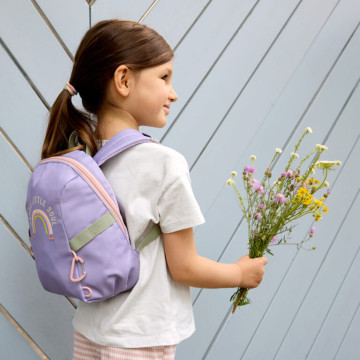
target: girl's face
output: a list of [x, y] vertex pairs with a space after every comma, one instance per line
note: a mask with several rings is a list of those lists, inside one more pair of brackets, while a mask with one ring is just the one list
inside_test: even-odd
[[177, 100], [177, 95], [174, 90], [171, 83], [173, 68], [172, 60], [164, 64], [134, 72], [132, 80], [132, 84], [128, 100], [128, 110], [137, 122], [139, 126], [162, 127], [166, 125], [166, 117], [169, 113], [171, 103]]

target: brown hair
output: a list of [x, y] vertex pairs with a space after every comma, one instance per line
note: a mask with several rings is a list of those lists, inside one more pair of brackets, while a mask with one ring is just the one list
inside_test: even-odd
[[100, 22], [88, 30], [81, 42], [75, 56], [72, 73], [69, 82], [77, 90], [81, 97], [83, 106], [90, 114], [83, 112], [73, 106], [69, 92], [65, 89], [61, 92], [50, 110], [49, 121], [42, 149], [42, 158], [46, 158], [67, 149], [69, 136], [73, 131], [77, 132], [79, 143], [88, 145], [92, 156], [96, 153], [97, 147], [94, 129], [96, 123], [91, 114], [96, 115], [99, 111], [104, 98], [107, 85], [119, 65], [126, 65], [131, 69], [138, 70], [163, 64], [171, 60], [174, 55], [170, 47], [162, 37], [152, 29], [144, 25], [131, 21], [108, 20]]

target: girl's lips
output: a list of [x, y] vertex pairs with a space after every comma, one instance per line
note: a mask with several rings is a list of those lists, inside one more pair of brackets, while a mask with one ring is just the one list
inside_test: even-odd
[[164, 107], [166, 114], [169, 114], [170, 107], [171, 106], [167, 105], [162, 106]]

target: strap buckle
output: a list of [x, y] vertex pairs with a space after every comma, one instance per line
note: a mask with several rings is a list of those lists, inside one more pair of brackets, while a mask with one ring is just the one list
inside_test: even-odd
[[[84, 261], [81, 257], [77, 256], [77, 254], [73, 251], [71, 249], [73, 256], [71, 268], [70, 275], [70, 280], [73, 282], [78, 282], [82, 280], [83, 280], [87, 273], [86, 272], [84, 269], [84, 264], [83, 266]], [[74, 278], [75, 262], [78, 261], [81, 263], [83, 274], [78, 278]]]

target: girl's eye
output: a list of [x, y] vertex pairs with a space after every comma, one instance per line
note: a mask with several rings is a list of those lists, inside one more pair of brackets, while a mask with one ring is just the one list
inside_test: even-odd
[[160, 79], [165, 80], [166, 80], [168, 76], [169, 75], [165, 75]]

